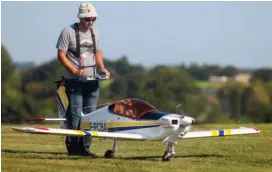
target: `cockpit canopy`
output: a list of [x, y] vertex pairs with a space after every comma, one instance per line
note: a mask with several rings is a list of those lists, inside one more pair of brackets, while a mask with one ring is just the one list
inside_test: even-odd
[[157, 112], [157, 109], [153, 106], [146, 102], [142, 100], [134, 98], [129, 98], [131, 99], [125, 99], [118, 101], [115, 103], [109, 106], [109, 108], [110, 112], [116, 114], [132, 118], [137, 119], [149, 112]]

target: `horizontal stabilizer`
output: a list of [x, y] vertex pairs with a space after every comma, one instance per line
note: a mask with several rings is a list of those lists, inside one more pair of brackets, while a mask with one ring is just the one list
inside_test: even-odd
[[198, 131], [194, 131], [188, 132], [188, 133], [184, 135], [180, 135], [179, 137], [184, 139], [191, 138], [211, 137], [226, 136], [236, 135], [251, 134], [256, 134], [260, 133], [260, 130], [256, 128], [252, 128], [240, 127], [242, 128], [232, 129], [222, 129], [216, 130]]
[[63, 118], [34, 118], [28, 121], [38, 121], [36, 122], [41, 121], [39, 122], [44, 121], [64, 121], [67, 119]]
[[52, 128], [34, 127], [11, 127], [12, 129], [16, 131], [29, 133], [38, 134], [50, 134], [54, 135], [73, 136], [90, 136], [100, 138], [105, 138], [120, 139], [139, 140], [145, 140], [142, 135], [136, 134], [131, 134], [112, 132], [102, 132], [90, 131], [86, 131], [67, 129], [58, 129]]

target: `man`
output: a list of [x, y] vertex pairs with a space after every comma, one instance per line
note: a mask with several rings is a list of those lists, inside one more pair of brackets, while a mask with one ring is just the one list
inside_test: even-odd
[[[57, 45], [58, 53], [58, 59], [65, 68], [66, 70], [64, 74], [65, 79], [65, 88], [69, 103], [66, 113], [67, 129], [80, 129], [81, 111], [85, 114], [94, 111], [96, 108], [99, 92], [99, 84], [97, 80], [91, 80], [93, 81], [86, 80], [86, 77], [95, 75], [97, 71], [104, 73], [109, 78], [110, 74], [104, 66], [102, 52], [98, 46], [98, 31], [93, 25], [98, 15], [94, 6], [90, 3], [85, 2], [80, 5], [78, 14], [79, 22], [63, 29], [59, 37]], [[67, 136], [65, 141], [67, 150], [69, 155], [82, 155], [95, 157], [95, 155], [89, 151], [91, 141], [91, 137], [75, 137]]]

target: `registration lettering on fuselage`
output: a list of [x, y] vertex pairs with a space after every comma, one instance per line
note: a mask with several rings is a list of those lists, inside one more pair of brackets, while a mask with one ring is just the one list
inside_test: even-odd
[[93, 122], [89, 123], [90, 125], [91, 132], [92, 131], [100, 131], [104, 132], [108, 131], [107, 123], [103, 122]]

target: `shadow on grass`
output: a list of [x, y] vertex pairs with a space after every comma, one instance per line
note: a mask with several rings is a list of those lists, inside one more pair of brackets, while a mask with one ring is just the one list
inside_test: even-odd
[[[66, 152], [51, 152], [35, 151], [17, 150], [6, 149], [2, 149], [1, 151], [2, 153], [2, 157], [4, 156], [18, 158], [35, 159], [54, 159], [63, 160], [67, 160], [74, 159], [72, 160], [80, 159], [84, 159], [87, 157], [79, 156], [68, 156]], [[4, 155], [3, 153], [8, 153], [8, 155]]]
[[[182, 158], [202, 158], [213, 157], [220, 158], [224, 157], [222, 155], [210, 154], [197, 154], [199, 155], [195, 154], [197, 155], [185, 155], [177, 156], [177, 155], [173, 157], [173, 159]], [[157, 161], [157, 159], [162, 159], [162, 156], [135, 156], [133, 157], [128, 157], [118, 158], [118, 157], [115, 159], [131, 160], [150, 160]]]
[[[25, 158], [32, 159], [30, 158], [37, 159], [52, 159], [67, 160], [88, 159], [92, 159], [91, 157], [81, 156], [68, 156], [66, 152], [50, 152], [34, 151], [16, 150], [6, 149], [2, 149], [1, 152], [11, 154], [7, 156], [9, 156], [21, 158]], [[161, 161], [162, 156], [142, 156], [122, 157], [118, 157], [118, 156], [113, 159], [122, 160], [135, 160], [154, 161], [158, 161], [159, 158]], [[172, 157], [175, 159], [180, 158], [201, 158], [214, 157], [219, 158], [223, 157], [222, 155], [210, 154], [198, 154], [194, 155], [186, 155]], [[95, 159], [104, 159], [104, 157], [103, 156], [99, 156]]]
[[67, 153], [63, 152], [49, 152], [35, 151], [31, 151], [19, 150], [3, 149], [0, 151], [2, 152], [15, 154], [19, 153], [20, 154], [31, 154], [29, 153], [34, 154], [44, 154], [59, 155], [67, 155]]

